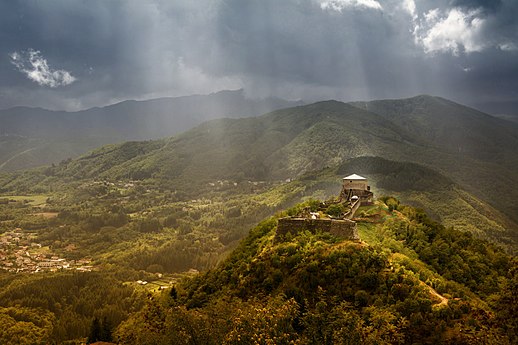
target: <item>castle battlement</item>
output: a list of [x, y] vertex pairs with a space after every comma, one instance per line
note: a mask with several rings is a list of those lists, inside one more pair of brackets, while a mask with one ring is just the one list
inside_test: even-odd
[[282, 238], [288, 233], [295, 235], [306, 230], [312, 233], [326, 232], [341, 238], [349, 240], [360, 241], [357, 229], [356, 222], [346, 219], [341, 220], [329, 219], [319, 219], [297, 218], [286, 217], [278, 220], [278, 224], [276, 238]]

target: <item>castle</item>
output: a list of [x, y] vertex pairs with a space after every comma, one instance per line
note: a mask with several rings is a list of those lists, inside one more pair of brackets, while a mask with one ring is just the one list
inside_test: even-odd
[[367, 205], [372, 204], [373, 198], [373, 194], [370, 190], [367, 179], [363, 177], [356, 174], [353, 174], [343, 178], [342, 190], [340, 194], [340, 200], [351, 201], [359, 199], [362, 205]]
[[[343, 184], [338, 201], [328, 201], [322, 204], [317, 213], [307, 210], [302, 214], [292, 217], [279, 218], [276, 235], [276, 239], [281, 240], [289, 233], [294, 234], [307, 230], [312, 233], [323, 232], [327, 232], [341, 238], [356, 241], [360, 241], [355, 221], [351, 220], [360, 205], [371, 205], [373, 201], [373, 194], [370, 190], [367, 179], [356, 174], [352, 174], [343, 178]], [[333, 217], [323, 213], [329, 210], [332, 205], [339, 205], [344, 211], [339, 217]]]

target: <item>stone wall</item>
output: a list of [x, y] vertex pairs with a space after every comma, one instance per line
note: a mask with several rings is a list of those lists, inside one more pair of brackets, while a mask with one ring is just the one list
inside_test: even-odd
[[360, 180], [361, 181], [355, 180], [352, 181], [348, 180], [344, 180], [343, 187], [345, 189], [365, 190], [369, 189], [368, 188], [368, 183], [369, 182]]
[[347, 213], [344, 218], [349, 220], [353, 218], [357, 210], [362, 203], [360, 199], [357, 199], [352, 206], [351, 210], [348, 212]]
[[344, 239], [358, 241], [360, 240], [355, 222], [350, 220], [313, 219], [301, 218], [290, 218], [288, 217], [279, 219], [277, 228], [276, 239], [282, 240], [282, 239], [288, 232], [294, 235], [302, 231], [307, 230], [312, 233], [323, 232], [328, 232], [336, 236]]

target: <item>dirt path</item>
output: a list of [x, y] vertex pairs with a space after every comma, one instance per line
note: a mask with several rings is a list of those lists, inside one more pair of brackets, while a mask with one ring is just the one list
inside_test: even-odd
[[5, 161], [1, 164], [0, 165], [0, 170], [7, 164], [11, 161], [20, 156], [38, 148], [39, 147], [33, 147], [18, 153], [15, 155], [11, 157]]
[[[431, 296], [433, 301], [440, 301], [438, 302], [433, 304], [433, 306], [439, 307], [448, 305], [448, 299], [441, 295], [434, 289], [422, 281], [419, 281], [419, 284], [423, 287], [428, 290]], [[390, 259], [391, 263], [395, 256], [405, 256], [399, 253], [393, 253]]]
[[448, 299], [436, 292], [434, 289], [423, 282], [421, 280], [420, 284], [427, 288], [432, 296], [433, 296], [440, 300], [440, 302], [433, 305], [438, 307], [440, 306], [444, 306], [448, 305]]

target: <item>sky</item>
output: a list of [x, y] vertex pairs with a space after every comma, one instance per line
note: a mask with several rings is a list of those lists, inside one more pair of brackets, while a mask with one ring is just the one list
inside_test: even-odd
[[293, 100], [313, 101], [331, 99], [347, 101], [410, 97], [420, 94], [440, 96], [469, 105], [518, 101], [518, 0], [510, 0], [160, 0], [0, 0], [0, 109], [21, 105], [71, 111], [110, 104], [127, 99], [140, 99], [210, 93], [226, 89], [244, 89], [248, 96], [254, 98], [273, 96]]

